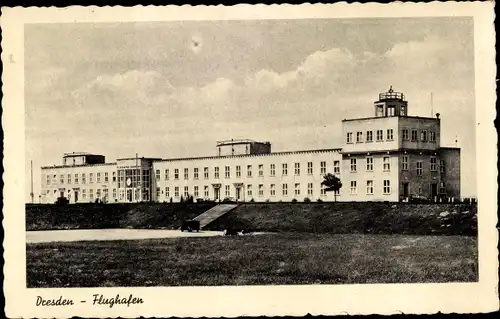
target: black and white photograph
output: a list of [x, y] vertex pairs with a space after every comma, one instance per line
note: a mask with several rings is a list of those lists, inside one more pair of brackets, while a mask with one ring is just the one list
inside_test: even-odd
[[[334, 10], [327, 16], [272, 15], [265, 7], [247, 6], [252, 14], [238, 18], [241, 8], [228, 18], [231, 8], [206, 8], [207, 12], [224, 12], [223, 19], [200, 14], [200, 18], [132, 19], [116, 14], [110, 19], [91, 19], [99, 11], [86, 11], [86, 18], [65, 21], [60, 10], [52, 21], [25, 22], [17, 46], [22, 49], [22, 56], [3, 51], [2, 58], [22, 63], [22, 104], [14, 105], [22, 127], [18, 129], [22, 156], [15, 160], [22, 174], [16, 207], [22, 209], [18, 247], [23, 256], [22, 289], [33, 292], [32, 311], [70, 311], [76, 307], [93, 307], [102, 314], [148, 307], [147, 289], [204, 289], [230, 294], [232, 289], [303, 287], [307, 289], [367, 289], [401, 284], [408, 289], [413, 286], [480, 285], [483, 276], [497, 270], [482, 272], [478, 228], [496, 236], [495, 224], [478, 227], [481, 220], [496, 220], [496, 197], [490, 198], [486, 185], [496, 186], [496, 153], [482, 151], [497, 137], [481, 135], [480, 124], [491, 134], [494, 115], [488, 123], [477, 114], [494, 114], [494, 79], [477, 72], [484, 56], [478, 56], [478, 16], [471, 14], [401, 15], [335, 16]], [[84, 295], [76, 297], [64, 293], [70, 289]], [[479, 77], [492, 81], [479, 86]], [[183, 9], [186, 15], [197, 7]]]

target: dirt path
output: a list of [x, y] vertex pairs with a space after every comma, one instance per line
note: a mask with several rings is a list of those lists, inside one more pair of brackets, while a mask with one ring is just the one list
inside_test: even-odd
[[58, 230], [36, 231], [26, 231], [26, 243], [37, 243], [60, 242], [86, 241], [107, 240], [127, 240], [144, 239], [167, 238], [192, 237], [202, 237], [219, 236], [223, 235], [223, 232], [217, 231], [204, 231], [188, 233], [190, 232], [182, 232], [179, 230], [161, 230], [139, 229], [93, 229], [89, 230]]

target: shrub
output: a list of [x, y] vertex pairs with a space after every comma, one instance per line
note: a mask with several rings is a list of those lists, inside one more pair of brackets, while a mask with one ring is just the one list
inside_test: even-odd
[[304, 200], [304, 202], [309, 203], [312, 201], [307, 197], [305, 197]]
[[69, 200], [65, 197], [58, 197], [55, 203], [55, 204], [60, 205], [62, 205], [69, 204]]
[[255, 202], [254, 198], [251, 198], [250, 202], [252, 203]]
[[297, 201], [298, 200], [294, 198], [293, 200], [292, 198], [292, 203], [296, 203]]
[[321, 198], [318, 198], [317, 201], [318, 203], [322, 203], [323, 202]]

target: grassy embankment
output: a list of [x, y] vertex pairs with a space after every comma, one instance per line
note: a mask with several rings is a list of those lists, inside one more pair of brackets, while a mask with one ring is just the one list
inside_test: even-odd
[[477, 205], [463, 204], [428, 204], [345, 202], [330, 203], [246, 203], [208, 225], [206, 229], [215, 230], [230, 228], [250, 229], [255, 231], [325, 233], [341, 234], [346, 233], [400, 234], [430, 235], [431, 234], [476, 236], [477, 232]]
[[27, 273], [28, 287], [71, 287], [213, 285], [293, 284], [404, 283], [477, 281], [477, 238], [464, 236], [437, 236], [304, 234], [281, 233], [276, 234], [234, 237], [188, 238], [153, 240], [37, 244], [27, 246]]
[[26, 230], [86, 229], [125, 228], [137, 228], [176, 229], [181, 226], [182, 221], [193, 218], [214, 206], [214, 203], [198, 203], [194, 204], [180, 203], [121, 203], [117, 204], [75, 204], [59, 206], [57, 205], [27, 205], [26, 210]]

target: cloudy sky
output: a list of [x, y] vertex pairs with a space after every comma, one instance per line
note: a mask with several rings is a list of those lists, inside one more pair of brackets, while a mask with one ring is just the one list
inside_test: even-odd
[[342, 140], [340, 125], [343, 118], [373, 116], [372, 102], [391, 86], [407, 95], [410, 115], [431, 116], [431, 91], [434, 97], [434, 111], [442, 114], [442, 146], [456, 146], [457, 136], [463, 152], [462, 190], [464, 196], [476, 196], [473, 21], [466, 18], [420, 18], [416, 19], [361, 19], [159, 22], [152, 23], [50, 24], [25, 25], [25, 42], [26, 168], [33, 159], [35, 168], [35, 197], [39, 192], [40, 166], [61, 164], [63, 152], [82, 151], [104, 154], [109, 161], [132, 156], [170, 157], [215, 155], [216, 140], [243, 138], [271, 141], [274, 151], [340, 147]]

